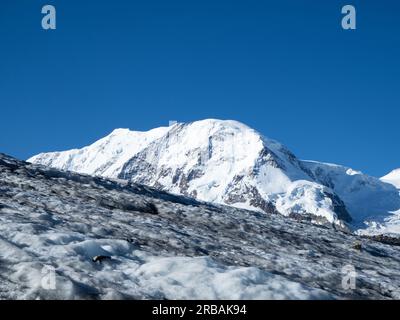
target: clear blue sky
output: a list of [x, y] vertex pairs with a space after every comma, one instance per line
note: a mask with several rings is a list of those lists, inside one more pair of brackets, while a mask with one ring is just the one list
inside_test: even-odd
[[[330, 1], [300, 0], [259, 1], [183, 0], [124, 0], [103, 1], [93, 0], [1, 0], [0, 5], [0, 106], [1, 110], [0, 151], [23, 159], [40, 152], [69, 149], [89, 144], [118, 127], [144, 130], [168, 124], [168, 120], [189, 121], [207, 118], [233, 119], [243, 122], [288, 146], [298, 157], [347, 165], [370, 174], [380, 176], [400, 165], [400, 2], [394, 0]], [[57, 31], [41, 30], [41, 9], [44, 4], [54, 4], [57, 9]], [[357, 31], [341, 30], [341, 6], [352, 3], [357, 9]]]

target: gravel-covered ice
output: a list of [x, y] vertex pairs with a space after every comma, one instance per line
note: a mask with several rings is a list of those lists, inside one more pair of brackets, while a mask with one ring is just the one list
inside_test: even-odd
[[[400, 247], [387, 245], [344, 232], [284, 217], [200, 202], [158, 191], [144, 186], [64, 172], [22, 162], [0, 154], [0, 298], [5, 299], [267, 299], [293, 299], [400, 298]], [[353, 291], [343, 288], [343, 266], [353, 266], [357, 272], [356, 287]], [[99, 262], [92, 262], [95, 256], [111, 257]], [[361, 250], [356, 248], [355, 243], [361, 243]]]

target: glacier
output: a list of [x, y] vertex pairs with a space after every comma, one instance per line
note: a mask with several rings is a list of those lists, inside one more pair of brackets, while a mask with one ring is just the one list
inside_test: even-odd
[[[0, 299], [400, 299], [400, 247], [383, 243], [372, 238], [293, 218], [199, 201], [189, 197], [173, 194], [126, 180], [105, 178], [65, 171], [25, 162], [0, 154]], [[356, 269], [356, 288], [350, 291], [343, 286], [344, 270], [350, 266]], [[54, 288], [43, 281], [49, 269], [54, 273]], [[94, 262], [93, 257], [100, 256], [110, 257], [102, 262]]]

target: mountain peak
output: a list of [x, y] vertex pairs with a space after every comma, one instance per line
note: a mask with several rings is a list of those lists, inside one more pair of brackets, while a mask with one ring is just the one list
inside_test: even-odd
[[[301, 161], [283, 145], [276, 141], [268, 138], [243, 123], [232, 120], [206, 119], [187, 123], [179, 123], [142, 132], [125, 129], [116, 129], [109, 135], [82, 149], [61, 152], [41, 154], [30, 159], [28, 161], [70, 171], [126, 180], [150, 186], [173, 193], [180, 194], [204, 201], [217, 203], [269, 213], [279, 213], [287, 216], [302, 217], [318, 223], [333, 223], [341, 226], [352, 221], [353, 226], [362, 227], [364, 221], [372, 217], [381, 220], [392, 212], [400, 208], [399, 193], [393, 186], [349, 168], [340, 166], [308, 161]], [[374, 206], [369, 204], [368, 199], [376, 199]]]

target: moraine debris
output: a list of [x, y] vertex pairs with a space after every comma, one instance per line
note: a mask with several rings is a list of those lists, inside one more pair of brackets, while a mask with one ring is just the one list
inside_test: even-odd
[[111, 260], [111, 257], [110, 256], [98, 255], [99, 256], [94, 256], [92, 259], [93, 262], [98, 263], [96, 262], [101, 263], [106, 260]]

